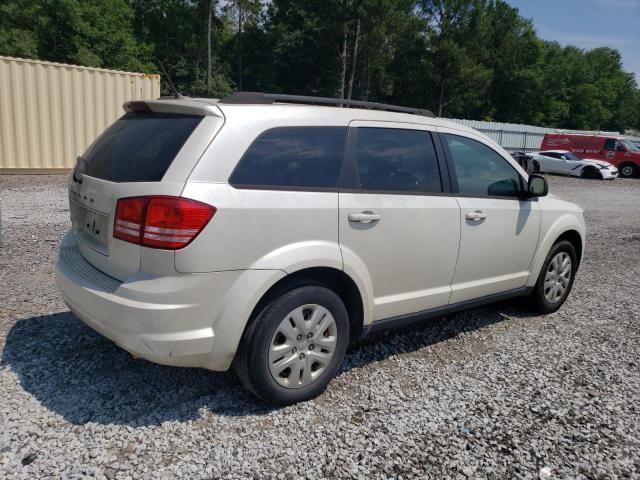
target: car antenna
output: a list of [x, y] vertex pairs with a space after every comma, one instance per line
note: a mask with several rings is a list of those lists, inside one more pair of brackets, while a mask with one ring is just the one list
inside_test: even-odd
[[161, 61], [159, 60], [158, 59], [158, 63], [168, 82], [174, 95], [174, 99], [179, 99], [183, 98], [182, 94], [178, 91], [164, 67]]

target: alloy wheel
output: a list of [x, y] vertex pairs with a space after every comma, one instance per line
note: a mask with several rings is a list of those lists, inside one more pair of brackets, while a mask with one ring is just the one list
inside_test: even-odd
[[301, 388], [310, 384], [320, 376], [328, 367], [334, 355], [337, 344], [337, 327], [335, 319], [328, 309], [318, 304], [307, 304], [296, 308], [283, 318], [272, 337], [269, 348], [268, 361], [270, 373], [276, 382], [285, 388]]
[[634, 173], [634, 167], [630, 165], [624, 165], [620, 170], [621, 175], [625, 177], [631, 177]]
[[546, 300], [552, 304], [556, 303], [562, 299], [569, 286], [572, 270], [572, 260], [567, 252], [562, 251], [555, 255], [549, 264], [545, 275], [544, 284], [544, 295]]

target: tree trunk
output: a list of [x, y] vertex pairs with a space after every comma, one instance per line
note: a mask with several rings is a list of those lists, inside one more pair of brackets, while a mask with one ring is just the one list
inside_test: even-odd
[[243, 62], [242, 43], [242, 33], [243, 29], [244, 13], [242, 7], [238, 5], [238, 37], [237, 41], [238, 53], [238, 90], [242, 90], [243, 69], [242, 60]]
[[207, 35], [207, 91], [209, 94], [211, 90], [212, 78], [212, 64], [211, 41], [212, 13], [213, 5], [213, 0], [208, 0], [208, 12]]
[[352, 58], [352, 63], [349, 82], [348, 88], [347, 99], [351, 100], [352, 96], [353, 86], [357, 64], [358, 44], [360, 33], [360, 20], [358, 17], [357, 21], [356, 32], [354, 40], [354, 44]]
[[342, 66], [341, 71], [341, 79], [340, 96], [341, 100], [345, 98], [345, 87], [346, 75], [347, 53], [347, 32], [346, 23], [345, 21], [343, 32], [343, 42], [341, 56], [341, 62]]
[[365, 77], [364, 100], [368, 101], [370, 96], [371, 75], [370, 70], [370, 59], [371, 51], [370, 42], [368, 40], [366, 50], [366, 56]]
[[343, 99], [345, 98], [345, 83], [346, 79], [347, 57], [347, 42], [348, 38], [347, 33], [347, 17], [348, 19], [347, 10], [347, 4], [348, 0], [342, 0], [343, 29], [343, 39], [341, 57], [341, 73], [340, 94], [340, 98]]
[[445, 80], [442, 80], [440, 86], [439, 104], [438, 107], [438, 117], [442, 117], [442, 115], [444, 104]]

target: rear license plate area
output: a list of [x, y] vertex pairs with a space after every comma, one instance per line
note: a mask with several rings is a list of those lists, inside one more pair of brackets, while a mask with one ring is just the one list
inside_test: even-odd
[[91, 209], [71, 199], [70, 202], [70, 215], [73, 228], [78, 238], [90, 247], [104, 255], [108, 255], [108, 242], [109, 216]]

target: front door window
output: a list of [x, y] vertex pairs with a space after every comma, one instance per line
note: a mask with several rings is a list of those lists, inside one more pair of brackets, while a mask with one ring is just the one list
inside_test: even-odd
[[519, 196], [522, 188], [519, 174], [506, 160], [491, 148], [473, 139], [445, 133], [444, 137], [452, 157], [460, 193], [471, 196]]

